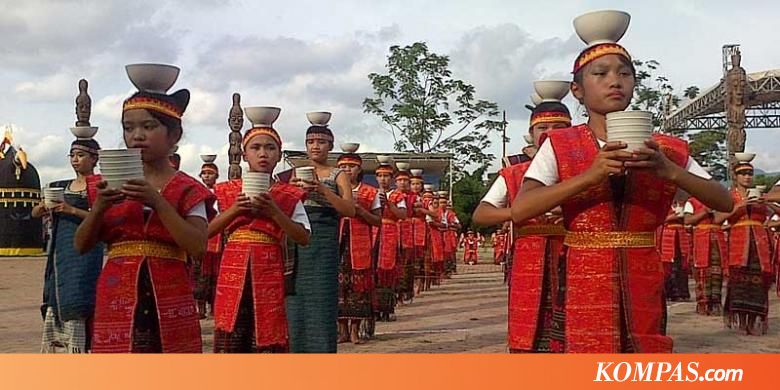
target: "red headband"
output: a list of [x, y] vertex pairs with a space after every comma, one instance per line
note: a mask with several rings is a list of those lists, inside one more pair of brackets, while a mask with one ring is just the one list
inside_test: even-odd
[[360, 156], [352, 154], [342, 154], [337, 160], [337, 164], [340, 165], [345, 164], [358, 166], [362, 166], [362, 158], [360, 158]]
[[242, 143], [242, 147], [245, 148], [249, 141], [254, 137], [260, 135], [266, 135], [272, 138], [280, 149], [282, 145], [281, 139], [276, 130], [270, 127], [253, 127], [245, 133]]
[[389, 165], [380, 165], [375, 171], [375, 175], [382, 173], [393, 175], [394, 171], [394, 169]]
[[136, 109], [142, 109], [151, 110], [180, 120], [184, 112], [174, 105], [155, 98], [143, 96], [136, 96], [138, 97], [131, 98], [125, 101], [123, 105], [123, 112], [126, 111]]
[[606, 55], [615, 54], [623, 56], [630, 61], [631, 57], [627, 50], [618, 44], [616, 43], [603, 43], [585, 49], [578, 57], [574, 64], [573, 73], [575, 74], [586, 65], [596, 59]]

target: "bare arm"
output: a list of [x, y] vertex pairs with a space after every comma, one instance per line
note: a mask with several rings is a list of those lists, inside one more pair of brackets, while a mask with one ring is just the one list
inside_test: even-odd
[[501, 224], [512, 219], [512, 209], [507, 207], [502, 208], [498, 208], [491, 204], [486, 202], [480, 202], [480, 203], [475, 210], [472, 216], [472, 221], [479, 226], [489, 226]]
[[182, 217], [178, 212], [168, 201], [161, 197], [161, 200], [154, 208], [163, 225], [170, 234], [178, 246], [186, 251], [191, 256], [195, 258], [202, 258], [206, 250], [206, 243], [208, 239], [208, 224], [206, 220], [200, 217], [191, 216], [189, 217]]
[[369, 212], [369, 211], [360, 206], [355, 206], [355, 210], [356, 214], [355, 217], [362, 219], [367, 223], [373, 226], [381, 226], [381, 212], [382, 214], [381, 208]]
[[84, 254], [93, 249], [99, 240], [99, 235], [104, 214], [111, 206], [122, 201], [124, 197], [119, 191], [106, 188], [106, 182], [97, 183], [97, 197], [91, 209], [78, 227], [74, 236], [74, 247], [78, 253]]
[[695, 225], [699, 223], [699, 222], [710, 214], [707, 210], [694, 214], [686, 214], [684, 218], [684, 224], [689, 225]]
[[682, 222], [683, 218], [675, 214], [671, 214], [667, 216], [665, 220], [665, 223], [678, 222]]
[[48, 211], [43, 202], [40, 202], [38, 205], [34, 206], [31, 212], [32, 219], [33, 218], [40, 218], [48, 212], [46, 211]]

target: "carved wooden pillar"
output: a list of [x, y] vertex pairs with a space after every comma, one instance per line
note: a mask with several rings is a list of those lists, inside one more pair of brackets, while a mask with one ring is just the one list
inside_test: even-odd
[[242, 136], [241, 132], [244, 120], [243, 115], [243, 111], [240, 104], [240, 93], [234, 93], [232, 97], [233, 103], [229, 113], [228, 123], [230, 128], [229, 141], [230, 145], [228, 153], [229, 155], [229, 165], [228, 178], [232, 180], [241, 178], [241, 168], [240, 164], [241, 160], [242, 152], [241, 144]]

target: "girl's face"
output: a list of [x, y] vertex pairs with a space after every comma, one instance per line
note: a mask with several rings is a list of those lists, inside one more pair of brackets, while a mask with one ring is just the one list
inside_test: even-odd
[[541, 147], [541, 136], [549, 130], [569, 127], [568, 123], [562, 122], [551, 122], [547, 123], [539, 123], [535, 125], [530, 129], [530, 133], [533, 138], [535, 147]]
[[399, 178], [395, 180], [396, 184], [396, 187], [400, 190], [398, 191], [407, 192], [410, 190], [410, 180], [406, 178]]
[[753, 185], [754, 177], [754, 173], [751, 169], [750, 171], [741, 171], [736, 174], [737, 184], [744, 188], [751, 188]]
[[69, 156], [71, 165], [75, 172], [79, 174], [86, 175], [93, 173], [93, 171], [98, 159], [97, 156], [91, 154], [82, 150], [75, 149], [71, 151]]
[[218, 175], [217, 173], [210, 170], [206, 170], [201, 172], [200, 177], [205, 185], [210, 188], [214, 186], [216, 183], [217, 178], [218, 180]]
[[171, 150], [178, 141], [180, 136], [171, 131], [157, 119], [144, 109], [132, 109], [124, 112], [122, 123], [124, 131], [123, 133], [125, 143], [128, 148], [138, 148], [142, 149], [142, 158], [144, 162], [155, 161], [163, 159], [168, 160], [169, 155]]
[[586, 108], [590, 112], [604, 115], [611, 112], [626, 110], [632, 98], [635, 82], [631, 67], [623, 62], [624, 58], [615, 54], [603, 56], [589, 63], [583, 70], [581, 83], [573, 82], [571, 89], [573, 94]]
[[277, 164], [281, 158], [281, 150], [272, 137], [265, 135], [257, 135], [250, 139], [244, 148], [243, 157], [248, 164], [251, 172], [260, 172], [272, 174]]
[[411, 183], [410, 185], [412, 192], [417, 193], [421, 193], [423, 189], [423, 183], [421, 182], [416, 181]]
[[327, 161], [328, 153], [333, 147], [332, 143], [328, 141], [319, 139], [306, 139], [306, 145], [307, 153], [309, 158], [314, 161], [321, 162]]
[[[358, 182], [358, 179], [362, 171], [360, 166], [353, 164], [341, 164], [337, 167], [347, 173], [351, 183], [355, 186]], [[308, 147], [308, 140], [307, 145]]]
[[390, 189], [393, 178], [391, 174], [382, 172], [383, 173], [380, 173], [376, 174], [376, 178], [377, 182], [382, 189], [386, 190]]

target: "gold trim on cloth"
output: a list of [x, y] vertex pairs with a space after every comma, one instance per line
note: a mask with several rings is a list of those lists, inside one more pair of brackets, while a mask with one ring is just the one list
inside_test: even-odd
[[722, 225], [710, 224], [700, 224], [694, 226], [694, 229], [705, 230], [720, 230], [722, 227]]
[[40, 248], [0, 248], [0, 256], [38, 256], [46, 253]]
[[146, 241], [140, 240], [138, 241], [126, 241], [112, 244], [108, 250], [108, 258], [133, 256], [154, 257], [178, 260], [185, 262], [187, 261], [187, 255], [184, 250], [176, 246], [153, 241]]
[[655, 247], [655, 232], [567, 232], [564, 241], [564, 245], [576, 248], [591, 248], [595, 249], [610, 248], [632, 248]]
[[734, 227], [749, 226], [757, 226], [764, 227], [764, 224], [760, 222], [752, 220], [747, 220], [743, 221], [740, 221], [733, 225]]
[[388, 218], [382, 218], [381, 221], [382, 223], [389, 224], [395, 224], [399, 221]]
[[515, 234], [517, 237], [528, 236], [565, 236], [567, 232], [562, 225], [554, 225], [546, 224], [544, 225], [528, 225], [522, 226], [515, 230]]
[[275, 244], [279, 244], [279, 242], [271, 236], [265, 233], [257, 231], [251, 230], [236, 230], [229, 236], [228, 241], [239, 242], [251, 242], [260, 243]]
[[670, 224], [665, 226], [668, 228], [672, 228], [679, 229], [684, 228], [684, 225], [680, 224]]

